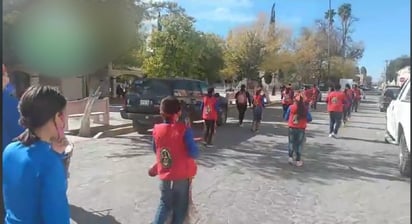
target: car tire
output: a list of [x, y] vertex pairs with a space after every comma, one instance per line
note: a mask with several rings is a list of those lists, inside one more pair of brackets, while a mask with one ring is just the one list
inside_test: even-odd
[[135, 131], [137, 131], [138, 134], [149, 134], [148, 128], [149, 130], [150, 128], [150, 127], [146, 125], [143, 125], [137, 122], [138, 121], [133, 121], [133, 127]]
[[221, 126], [225, 124], [226, 124], [227, 120], [227, 109], [223, 109], [223, 110], [219, 115], [219, 117], [217, 121], [217, 126]]
[[405, 137], [403, 133], [401, 133], [399, 141], [399, 169], [402, 176], [410, 177], [410, 164], [410, 153], [408, 150]]

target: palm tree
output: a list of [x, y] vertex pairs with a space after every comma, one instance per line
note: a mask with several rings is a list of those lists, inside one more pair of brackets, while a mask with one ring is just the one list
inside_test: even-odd
[[332, 26], [334, 22], [334, 17], [336, 14], [336, 13], [334, 9], [330, 9], [332, 10], [327, 10], [325, 13], [324, 19], [328, 21], [329, 22], [330, 20], [330, 25]]
[[353, 22], [357, 21], [357, 19], [353, 17], [352, 12], [351, 4], [349, 3], [343, 3], [338, 9], [338, 14], [340, 18], [341, 22], [342, 41], [341, 50], [342, 57], [346, 58], [346, 47], [349, 37], [350, 29]]

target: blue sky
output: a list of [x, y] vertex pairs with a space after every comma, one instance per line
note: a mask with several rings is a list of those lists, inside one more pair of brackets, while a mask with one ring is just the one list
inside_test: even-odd
[[[343, 3], [352, 3], [352, 13], [361, 20], [355, 24], [355, 31], [352, 36], [355, 41], [363, 41], [366, 48], [363, 58], [359, 61], [359, 65], [367, 68], [368, 74], [372, 76], [374, 81], [378, 80], [384, 70], [385, 64], [385, 60], [392, 59], [402, 55], [410, 55], [410, 0], [381, 0], [377, 1], [369, 0], [332, 0], [332, 7], [336, 10]], [[197, 19], [196, 28], [202, 31], [216, 33], [225, 37], [229, 30], [236, 26], [252, 22], [260, 12], [270, 13], [273, 2], [276, 2], [276, 18], [278, 22], [292, 28], [295, 32], [299, 32], [300, 28], [304, 26], [311, 26], [315, 19], [323, 18], [325, 12], [328, 8], [328, 0], [279, 0], [275, 1], [263, 0], [174, 0], [186, 9], [188, 14]]]

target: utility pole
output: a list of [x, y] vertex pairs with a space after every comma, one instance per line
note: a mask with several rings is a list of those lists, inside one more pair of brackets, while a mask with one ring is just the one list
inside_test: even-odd
[[332, 21], [331, 4], [331, 0], [329, 0], [329, 4], [328, 19], [328, 30], [327, 41], [328, 59], [327, 70], [328, 80], [330, 77], [330, 38], [332, 25]]

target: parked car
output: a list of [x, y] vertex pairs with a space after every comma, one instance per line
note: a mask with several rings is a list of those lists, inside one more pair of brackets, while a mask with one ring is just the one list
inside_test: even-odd
[[400, 87], [398, 86], [388, 86], [382, 93], [380, 97], [379, 96], [378, 104], [380, 112], [386, 112], [386, 110], [392, 100], [396, 99], [396, 98], [400, 91]]
[[385, 140], [390, 143], [399, 145], [399, 167], [400, 173], [404, 176], [410, 176], [410, 134], [411, 136], [410, 129], [410, 80], [407, 80], [403, 85], [396, 99], [392, 100], [389, 105], [386, 114], [386, 131]]
[[[165, 79], [155, 78], [146, 78], [144, 79], [135, 81], [125, 98], [125, 105], [120, 111], [121, 115], [123, 119], [129, 119], [133, 121], [133, 126], [137, 132], [141, 134], [146, 133], [152, 128], [154, 124], [163, 122], [159, 112], [160, 106], [160, 102], [164, 97], [172, 95], [177, 97], [182, 103], [182, 119], [189, 118], [190, 122], [202, 120], [202, 112], [200, 107], [203, 97], [207, 93], [208, 83], [199, 80], [179, 78], [169, 78]], [[228, 103], [227, 99], [217, 94], [220, 109], [217, 124], [218, 126], [225, 124], [227, 119]]]

